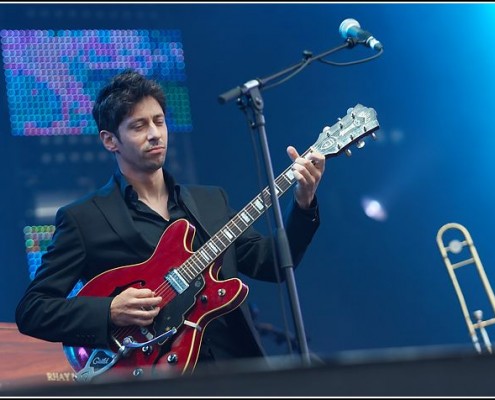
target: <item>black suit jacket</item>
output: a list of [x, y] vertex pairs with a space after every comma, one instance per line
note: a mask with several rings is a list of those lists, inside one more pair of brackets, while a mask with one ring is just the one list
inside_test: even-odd
[[[88, 346], [94, 348], [108, 348], [109, 328], [109, 309], [112, 298], [104, 297], [75, 296], [67, 299], [68, 295], [79, 279], [88, 280], [112, 268], [140, 263], [150, 258], [154, 249], [143, 238], [135, 227], [116, 180], [113, 176], [106, 185], [93, 193], [58, 210], [55, 223], [56, 227], [51, 244], [44, 255], [36, 276], [30, 284], [16, 309], [16, 322], [21, 333], [49, 341], [60, 342], [70, 346]], [[255, 279], [275, 282], [273, 247], [269, 238], [263, 237], [251, 226], [225, 251], [220, 276], [224, 278], [237, 277], [239, 272]], [[192, 223], [208, 238], [222, 228], [235, 213], [229, 206], [226, 194], [219, 186], [182, 185], [180, 189], [180, 201], [193, 219]], [[319, 224], [318, 210], [301, 210], [293, 200], [285, 225], [291, 248], [294, 264], [297, 265], [311, 240]], [[263, 351], [246, 302], [230, 314], [235, 313], [241, 330], [249, 335], [250, 352], [256, 357], [262, 355]]]

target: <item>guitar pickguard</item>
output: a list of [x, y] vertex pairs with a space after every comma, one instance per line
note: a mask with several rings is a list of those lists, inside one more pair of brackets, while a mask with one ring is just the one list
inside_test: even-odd
[[199, 275], [184, 292], [174, 298], [163, 308], [155, 319], [153, 326], [154, 334], [158, 335], [174, 327], [178, 329], [183, 325], [187, 312], [194, 306], [198, 293], [205, 287], [205, 281], [202, 275]]

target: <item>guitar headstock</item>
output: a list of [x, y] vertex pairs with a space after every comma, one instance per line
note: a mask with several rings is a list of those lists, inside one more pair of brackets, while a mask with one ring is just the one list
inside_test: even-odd
[[347, 114], [331, 127], [325, 127], [319, 136], [317, 142], [312, 146], [327, 158], [333, 155], [336, 155], [343, 151], [348, 151], [348, 147], [352, 144], [357, 142], [359, 147], [365, 144], [361, 140], [366, 136], [370, 135], [380, 127], [376, 116], [376, 112], [373, 108], [369, 108], [357, 103], [356, 106], [347, 110]]

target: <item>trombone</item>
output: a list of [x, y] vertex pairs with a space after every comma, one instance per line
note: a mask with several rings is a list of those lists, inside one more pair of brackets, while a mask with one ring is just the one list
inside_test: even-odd
[[[447, 223], [440, 228], [436, 238], [442, 257], [454, 286], [468, 329], [471, 339], [475, 348], [478, 353], [482, 353], [482, 349], [475, 329], [479, 329], [486, 349], [489, 353], [492, 353], [492, 347], [489, 337], [485, 328], [495, 323], [495, 317], [483, 321], [483, 314], [481, 310], [477, 310], [473, 312], [473, 316], [476, 322], [471, 319], [464, 296], [455, 273], [455, 269], [471, 264], [475, 265], [495, 315], [495, 297], [489, 281], [470, 234], [466, 228], [460, 224], [456, 223]], [[465, 248], [469, 250], [469, 255], [466, 259], [452, 263], [449, 257], [449, 253], [458, 254]], [[444, 233], [449, 230], [455, 231], [457, 235], [462, 234], [461, 240], [455, 239], [451, 240], [446, 247], [443, 237]]]

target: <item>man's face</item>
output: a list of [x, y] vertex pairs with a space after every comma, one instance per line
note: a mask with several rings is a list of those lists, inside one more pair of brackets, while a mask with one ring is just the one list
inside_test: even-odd
[[168, 131], [163, 110], [158, 102], [152, 97], [147, 97], [137, 103], [130, 115], [125, 117], [119, 126], [120, 141], [115, 141], [115, 151], [118, 163], [121, 170], [124, 174], [131, 172], [137, 173], [144, 172], [153, 172], [162, 167], [165, 160], [168, 137]]

